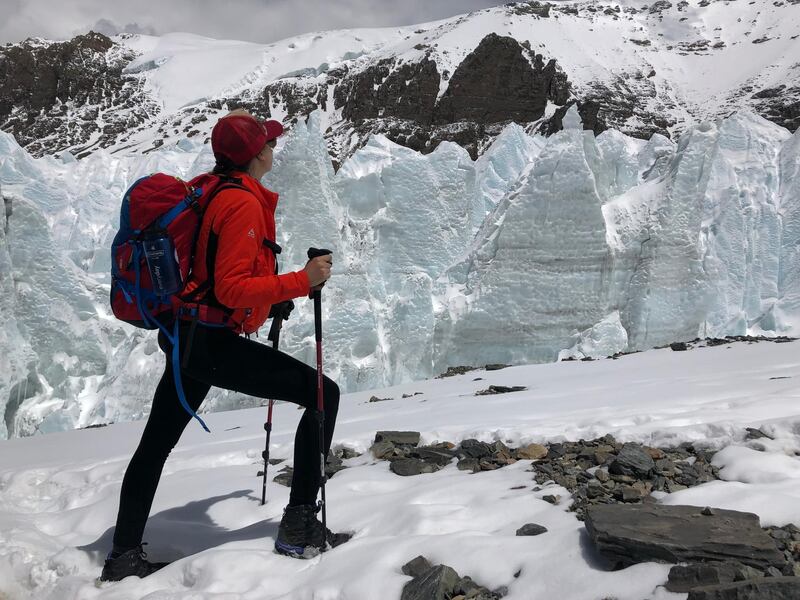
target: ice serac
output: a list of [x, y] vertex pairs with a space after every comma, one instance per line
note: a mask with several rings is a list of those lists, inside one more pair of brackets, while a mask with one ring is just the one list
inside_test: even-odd
[[[546, 139], [510, 124], [477, 162], [456, 144], [443, 143], [426, 156], [376, 134], [333, 173], [319, 113], [296, 125], [281, 140], [267, 185], [281, 195], [277, 217], [282, 271], [303, 268], [308, 246], [326, 246], [334, 251], [334, 274], [323, 291], [325, 371], [347, 392], [428, 377], [454, 365], [548, 361], [567, 356], [599, 358], [622, 350], [645, 349], [694, 336], [745, 333], [800, 334], [800, 138], [748, 112], [691, 128], [676, 143], [656, 134], [646, 143], [609, 130], [594, 138], [573, 109], [564, 116], [564, 130]], [[3, 200], [0, 247], [0, 437], [145, 417], [164, 360], [153, 335], [112, 319], [107, 303], [110, 240], [116, 228], [121, 194], [136, 178], [159, 170], [187, 178], [212, 168], [210, 147], [195, 137], [142, 156], [113, 156], [101, 151], [77, 162], [68, 155], [33, 159], [7, 134], [0, 134], [0, 178]], [[310, 364], [315, 363], [312, 303], [301, 299], [282, 333], [281, 349]], [[258, 404], [262, 400], [213, 389], [202, 410], [217, 410]]]
[[140, 159], [119, 159], [100, 151], [79, 162], [68, 156], [33, 159], [8, 134], [0, 134], [0, 179], [3, 183], [4, 223], [0, 253], [3, 292], [0, 319], [0, 354], [4, 359], [0, 393], [0, 409], [4, 417], [0, 437], [72, 428], [92, 423], [137, 418], [147, 415], [149, 401], [162, 367], [154, 337], [110, 318], [107, 302], [111, 237], [118, 226], [120, 199], [129, 183], [141, 176], [161, 169], [187, 178], [199, 156], [196, 146], [187, 151], [175, 148]]
[[[343, 165], [336, 177], [336, 190], [344, 211], [344, 240], [349, 254], [347, 287], [343, 291], [353, 307], [341, 306], [336, 309], [350, 314], [332, 319], [359, 319], [366, 328], [356, 340], [340, 339], [343, 348], [352, 347], [354, 365], [361, 365], [345, 382], [360, 384], [407, 380], [431, 374], [433, 359], [431, 346], [434, 324], [432, 284], [467, 246], [472, 234], [472, 218], [476, 211], [475, 168], [466, 151], [455, 144], [443, 143], [431, 154], [423, 155], [398, 145], [381, 136], [374, 136], [369, 143]], [[374, 340], [366, 334], [371, 331], [372, 318], [374, 322]]]
[[477, 236], [475, 245], [466, 257], [449, 270], [446, 277], [450, 286], [443, 303], [436, 331], [436, 369], [450, 365], [554, 360], [561, 349], [568, 346], [574, 332], [589, 328], [606, 316], [611, 265], [601, 205], [597, 174], [602, 168], [602, 156], [592, 132], [585, 132], [565, 117], [565, 130], [551, 137], [517, 187], [502, 200]]
[[776, 318], [788, 334], [796, 336], [800, 335], [800, 130], [782, 145], [780, 156], [780, 174], [779, 213], [782, 219], [783, 225], [779, 258], [778, 287], [778, 298], [775, 311]]
[[285, 248], [279, 257], [281, 262], [293, 270], [301, 267], [308, 261], [306, 252], [309, 247], [325, 247], [333, 251], [335, 256], [341, 254], [339, 227], [340, 211], [333, 185], [334, 173], [320, 129], [320, 114], [318, 110], [310, 116], [307, 123], [301, 122], [294, 127], [274, 159], [273, 171], [265, 177], [264, 183], [269, 188], [278, 192], [280, 198], [276, 215], [276, 222], [279, 238], [277, 242]]
[[635, 348], [658, 345], [677, 339], [692, 339], [697, 335], [711, 298], [711, 291], [699, 245], [702, 205], [702, 191], [707, 185], [710, 164], [715, 148], [716, 136], [713, 126], [709, 124], [700, 127], [682, 137], [668, 174], [649, 199], [648, 216], [644, 221], [646, 235], [641, 237], [639, 256], [624, 294], [626, 301], [621, 310], [622, 321], [628, 331], [631, 346]]
[[673, 141], [660, 134], [654, 134], [645, 144], [639, 153], [639, 171], [641, 181], [650, 181], [655, 180], [666, 174], [670, 163], [674, 155], [676, 146]]
[[546, 138], [539, 135], [531, 136], [526, 133], [523, 128], [515, 123], [511, 123], [503, 129], [487, 150], [475, 161], [476, 185], [480, 202], [476, 202], [476, 214], [472, 217], [476, 228], [483, 224], [487, 213], [493, 210], [513, 185], [517, 183], [521, 174], [529, 164], [533, 162], [546, 142]]
[[603, 358], [626, 350], [628, 346], [628, 339], [627, 332], [621, 322], [619, 312], [615, 310], [605, 318], [590, 328], [577, 334], [575, 343], [571, 348], [561, 351], [558, 356], [559, 360], [570, 358], [576, 359], [591, 358]]
[[602, 210], [606, 228], [606, 241], [611, 252], [612, 265], [609, 292], [609, 308], [617, 312], [626, 331], [633, 331], [630, 317], [631, 285], [641, 279], [641, 267], [646, 245], [652, 240], [650, 224], [653, 206], [658, 202], [665, 184], [664, 176], [675, 154], [675, 144], [663, 136], [655, 135], [645, 144], [609, 130], [598, 136], [597, 141], [603, 152], [603, 174], [600, 178], [605, 198]]
[[716, 150], [710, 166], [710, 176], [704, 194], [704, 206], [700, 245], [705, 251], [705, 263], [716, 270], [718, 278], [712, 282], [715, 292], [702, 331], [713, 336], [729, 333], [744, 334], [755, 328], [771, 330], [775, 328], [773, 309], [778, 293], [778, 268], [781, 228], [778, 206], [779, 171], [778, 156], [782, 142], [790, 136], [786, 130], [752, 114], [740, 113], [718, 124]]
[[[103, 375], [106, 369], [106, 356], [94, 299], [87, 289], [92, 287], [84, 275], [56, 247], [51, 239], [47, 222], [39, 209], [26, 198], [13, 198], [13, 212], [7, 223], [9, 240], [25, 240], [25, 244], [9, 243], [9, 256], [13, 271], [13, 304], [11, 321], [29, 345], [30, 350], [17, 360], [26, 362], [26, 370], [21, 395], [19, 385], [15, 395], [11, 392], [5, 412], [6, 426], [10, 433], [24, 434], [36, 431], [60, 430], [73, 427], [80, 419], [80, 408], [70, 401], [81, 393], [93, 376]], [[11, 347], [4, 350], [19, 355], [20, 349]], [[47, 396], [37, 397], [44, 392]]]
[[[9, 221], [13, 213], [13, 199], [4, 195], [0, 187], [0, 197], [2, 201], [0, 208], [0, 314], [3, 318], [0, 322], [0, 411], [4, 418], [0, 420], [0, 439], [8, 437], [9, 429], [13, 429], [13, 418], [20, 403], [35, 393], [37, 384], [34, 367], [34, 354], [20, 329], [15, 315], [16, 301], [13, 267], [10, 254], [10, 247], [8, 239]], [[4, 166], [0, 160], [0, 171]]]
[[645, 348], [702, 335], [742, 334], [759, 329], [776, 330], [771, 314], [777, 295], [777, 260], [781, 228], [776, 201], [778, 182], [777, 152], [789, 133], [751, 113], [740, 113], [727, 119], [694, 127], [681, 137], [675, 156], [663, 178], [646, 182], [628, 194], [646, 201], [637, 207], [643, 228], [636, 237], [640, 242], [639, 258], [623, 296], [627, 299], [621, 307], [622, 321], [629, 333], [632, 348]]
[[[265, 185], [278, 193], [280, 198], [276, 213], [277, 242], [283, 249], [278, 259], [282, 273], [303, 268], [307, 261], [307, 251], [309, 247], [326, 248], [332, 251], [336, 277], [327, 284], [323, 292], [323, 318], [326, 336], [325, 363], [334, 375], [338, 366], [333, 349], [339, 347], [338, 339], [341, 335], [357, 337], [358, 333], [345, 325], [345, 332], [339, 332], [340, 302], [344, 301], [339, 280], [347, 255], [343, 250], [341, 231], [341, 210], [333, 185], [334, 174], [320, 129], [319, 112], [312, 114], [306, 123], [299, 122], [282, 141], [281, 147], [275, 158], [273, 170], [264, 180]], [[312, 365], [315, 361], [315, 353], [313, 311], [310, 301], [299, 300], [295, 311], [285, 324], [281, 339], [281, 348]]]

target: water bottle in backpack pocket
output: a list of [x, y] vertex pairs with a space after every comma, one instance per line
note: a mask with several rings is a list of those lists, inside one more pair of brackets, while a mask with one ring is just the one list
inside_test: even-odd
[[153, 291], [156, 295], [164, 297], [177, 293], [182, 288], [183, 283], [180, 271], [179, 260], [174, 244], [166, 231], [153, 231], [146, 234], [142, 243]]

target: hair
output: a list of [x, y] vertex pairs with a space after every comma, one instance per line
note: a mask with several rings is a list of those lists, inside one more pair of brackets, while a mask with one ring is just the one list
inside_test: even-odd
[[219, 175], [229, 175], [235, 171], [247, 172], [249, 165], [234, 165], [227, 157], [220, 155], [215, 155], [216, 163], [212, 171], [212, 174]]

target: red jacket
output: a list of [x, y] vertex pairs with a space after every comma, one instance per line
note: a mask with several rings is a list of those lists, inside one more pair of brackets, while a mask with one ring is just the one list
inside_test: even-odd
[[305, 270], [275, 275], [275, 256], [264, 240], [275, 241], [276, 235], [274, 214], [279, 195], [267, 189], [255, 179], [244, 173], [234, 173], [248, 191], [237, 189], [224, 190], [215, 197], [206, 211], [198, 237], [193, 271], [182, 295], [187, 296], [209, 278], [208, 251], [210, 246], [217, 246], [213, 268], [213, 295], [220, 304], [232, 310], [233, 328], [239, 333], [254, 333], [267, 321], [272, 304], [307, 295], [311, 288]]

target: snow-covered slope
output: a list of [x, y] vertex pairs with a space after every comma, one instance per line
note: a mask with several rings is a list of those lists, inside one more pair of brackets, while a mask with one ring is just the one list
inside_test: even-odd
[[[456, 144], [443, 143], [431, 154], [421, 154], [376, 135], [335, 173], [330, 165], [319, 112], [282, 139], [266, 184], [279, 192], [278, 227], [284, 271], [302, 267], [308, 246], [327, 246], [335, 251], [335, 273], [324, 294], [325, 367], [345, 390], [361, 390], [429, 377], [457, 365], [551, 361], [565, 355], [598, 357], [697, 337], [766, 333], [772, 335], [800, 335], [800, 277], [797, 272], [798, 210], [796, 182], [800, 163], [798, 136], [747, 111], [690, 128], [675, 144], [659, 135], [646, 142], [609, 130], [598, 136], [582, 128], [574, 107], [565, 117], [565, 129], [548, 138], [530, 135], [511, 124], [477, 162]], [[119, 157], [100, 151], [83, 160], [33, 159], [6, 134], [0, 138], [0, 179], [6, 204], [0, 248], [3, 314], [0, 323], [0, 387], [1, 435], [23, 435], [145, 416], [163, 360], [152, 335], [114, 321], [107, 305], [109, 250], [122, 191], [140, 175], [161, 170], [188, 177], [211, 168], [210, 148], [192, 140], [142, 156]], [[301, 301], [281, 337], [282, 349], [309, 363], [314, 363], [313, 316]], [[206, 402], [205, 410], [250, 406], [259, 400], [218, 391]]]
[[[227, 106], [242, 105], [291, 123], [319, 109], [330, 153], [340, 164], [375, 133], [383, 133], [397, 143], [428, 152], [443, 140], [455, 141], [468, 148], [474, 159], [509, 120], [548, 132], [558, 130], [567, 104], [578, 101], [586, 126], [598, 133], [609, 127], [647, 140], [654, 131], [674, 137], [693, 123], [713, 119], [746, 107], [793, 131], [800, 125], [800, 5], [794, 0], [682, 0], [678, 2], [641, 0], [577, 1], [520, 2], [414, 26], [315, 32], [265, 45], [210, 39], [180, 32], [158, 37], [124, 34], [112, 42], [101, 36], [84, 36], [60, 45], [37, 39], [0, 50], [0, 127], [17, 135], [23, 145], [37, 155], [67, 149], [79, 155], [105, 148], [117, 152], [141, 152], [189, 137], [207, 138], [215, 118]], [[28, 64], [42, 65], [30, 75]]]
[[[295, 600], [399, 598], [407, 580], [399, 568], [418, 554], [451, 566], [491, 589], [508, 586], [507, 600], [558, 599], [679, 600], [687, 596], [664, 591], [669, 564], [643, 563], [618, 572], [599, 569], [595, 554], [582, 538], [584, 526], [568, 511], [568, 492], [554, 483], [536, 490], [528, 460], [478, 475], [458, 470], [453, 463], [436, 473], [409, 477], [393, 475], [386, 461], [373, 461], [369, 454], [345, 461], [349, 468], [336, 474], [327, 484], [328, 522], [333, 529], [355, 531], [354, 539], [310, 563], [273, 554], [272, 546], [288, 490], [269, 481], [267, 505], [259, 506], [263, 408], [209, 415], [210, 435], [191, 427], [169, 457], [145, 535], [150, 559], [182, 559], [144, 580], [134, 578], [99, 588], [93, 584], [109, 546], [123, 473], [144, 423], [127, 423], [96, 429], [0, 442], [0, 595], [18, 600], [132, 600], [150, 598]], [[713, 459], [725, 479], [666, 495], [659, 502], [738, 509], [759, 514], [762, 526], [800, 523], [800, 410], [800, 363], [796, 342], [725, 345], [682, 352], [659, 350], [609, 360], [516, 367], [345, 395], [341, 404], [334, 446], [366, 451], [378, 430], [417, 430], [426, 444], [442, 439], [456, 443], [471, 437], [517, 445], [533, 442], [591, 439], [610, 432], [621, 441], [636, 441], [654, 446], [674, 446], [686, 440], [717, 449], [733, 445]], [[291, 405], [277, 406], [271, 456], [291, 460], [293, 435], [300, 413]], [[474, 394], [489, 385], [528, 386], [527, 391], [489, 397]], [[515, 530], [530, 521], [546, 526], [549, 532], [536, 537], [515, 537]], [[745, 427], [758, 427], [776, 439], [745, 442]], [[542, 500], [549, 493], [564, 498], [557, 507]], [[368, 403], [371, 393], [391, 400]]]
[[[390, 59], [394, 66], [432, 61], [441, 76], [437, 98], [447, 95], [450, 77], [488, 34], [510, 36], [547, 61], [553, 59], [568, 78], [574, 98], [599, 99], [610, 117], [609, 124], [626, 132], [655, 130], [645, 125], [656, 116], [663, 121], [662, 129], [673, 133], [684, 130], [689, 123], [713, 118], [736, 109], [760, 104], [751, 94], [773, 89], [787, 104], [800, 100], [800, 77], [797, 66], [800, 59], [800, 6], [793, 2], [779, 3], [762, 0], [748, 3], [735, 0], [649, 3], [645, 0], [623, 0], [619, 2], [523, 2], [411, 27], [349, 30], [309, 34], [264, 46], [200, 39], [181, 34], [155, 40], [134, 36], [119, 41], [146, 52], [128, 68], [139, 71], [150, 65], [147, 81], [169, 116], [202, 100], [253, 95], [277, 80], [309, 85], [328, 81], [326, 73], [344, 68], [352, 73]], [[342, 106], [326, 106], [326, 118], [335, 128]], [[293, 111], [279, 100], [270, 106], [279, 118]], [[197, 65], [221, 76], [199, 78]]]

